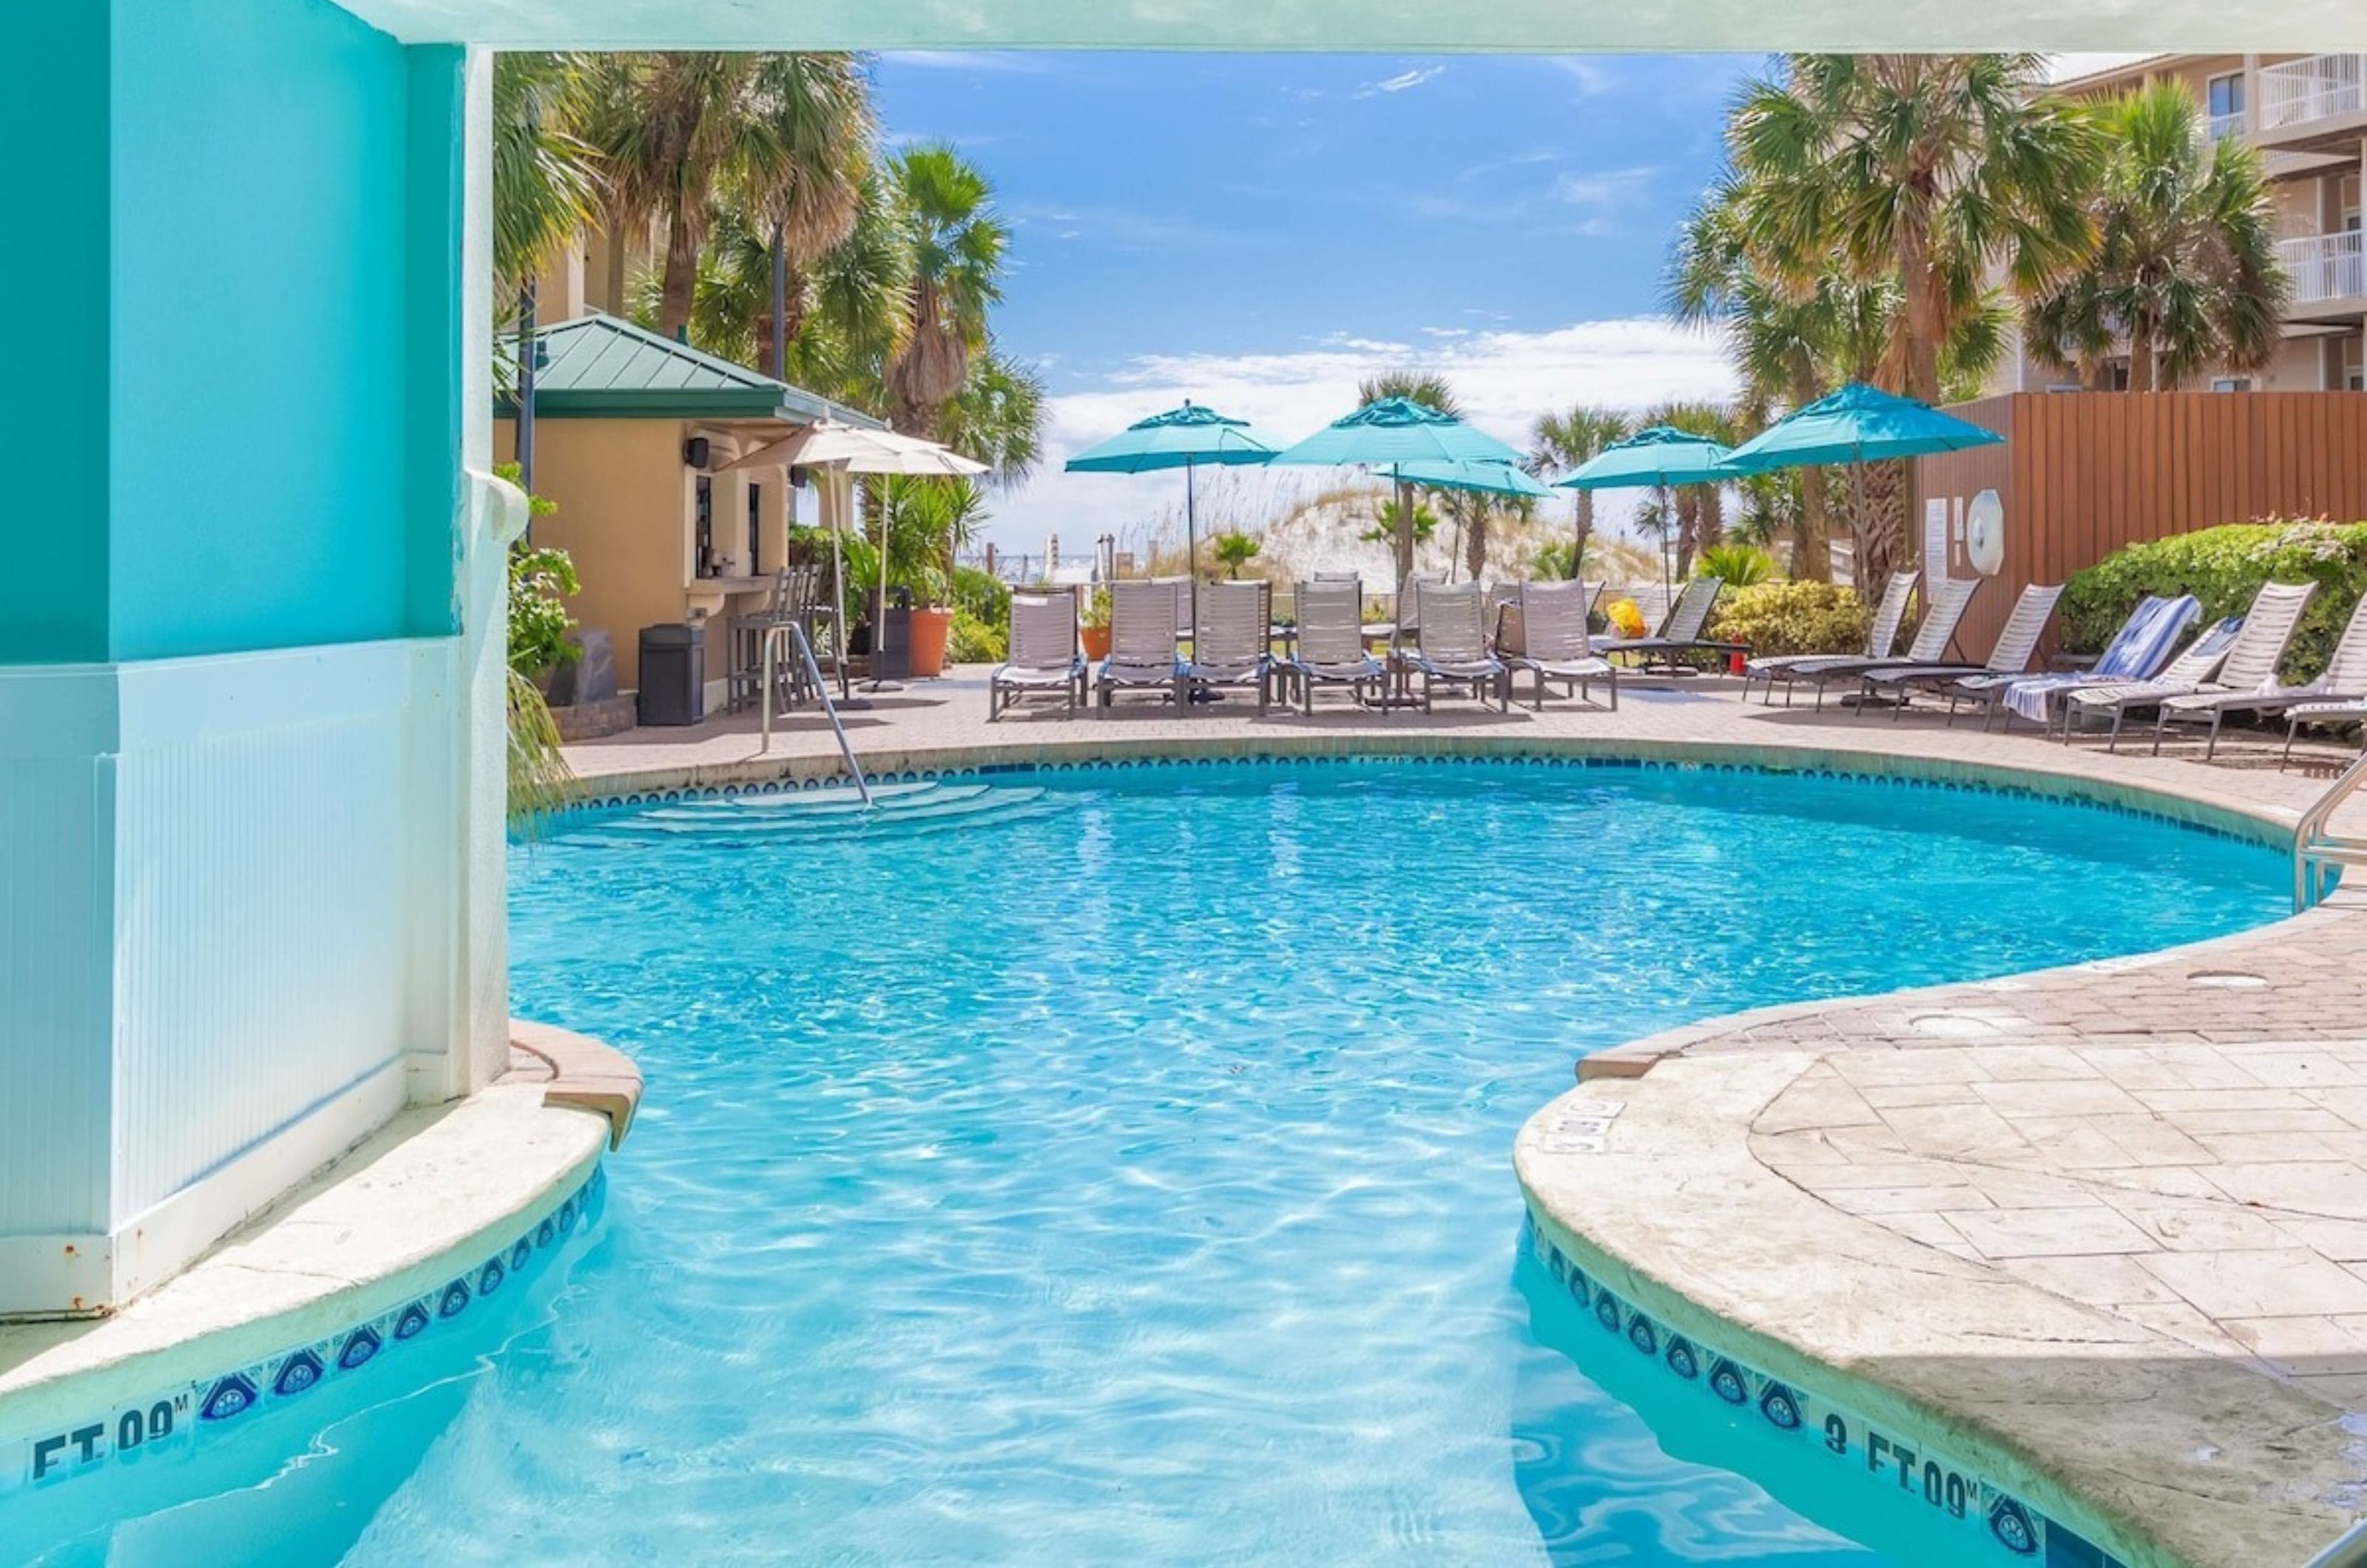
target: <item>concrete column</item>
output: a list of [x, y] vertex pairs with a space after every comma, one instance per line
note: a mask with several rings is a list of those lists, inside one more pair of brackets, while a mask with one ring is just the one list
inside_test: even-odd
[[505, 1057], [502, 882], [502, 534], [520, 516], [515, 492], [468, 478], [488, 449], [489, 66], [454, 48], [411, 49], [314, 0], [83, 0], [0, 10], [0, 130], [43, 151], [20, 172], [44, 215], [44, 244], [0, 250], [0, 277], [40, 304], [12, 331], [32, 358], [6, 392], [10, 427], [33, 437], [0, 480], [0, 1316], [105, 1312], [152, 1286], [414, 1099], [443, 1099], [481, 1083]]

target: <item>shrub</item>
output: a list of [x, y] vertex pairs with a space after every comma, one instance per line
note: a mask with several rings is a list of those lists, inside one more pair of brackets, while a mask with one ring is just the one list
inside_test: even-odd
[[2218, 526], [2127, 547], [2068, 579], [2059, 609], [2065, 649], [2084, 653], [2101, 649], [2146, 594], [2195, 594], [2208, 620], [2243, 613], [2266, 582], [2315, 581], [2319, 587], [2288, 649], [2282, 674], [2287, 680], [2306, 680], [2323, 670], [2367, 582], [2367, 524], [2275, 521]]
[[1722, 544], [1705, 548], [1701, 554], [1696, 568], [1698, 575], [1718, 577], [1732, 590], [1755, 586], [1776, 577], [1775, 562], [1768, 552], [1756, 547], [1743, 544]]
[[989, 627], [1007, 631], [1009, 617], [1011, 591], [1009, 585], [989, 572], [974, 567], [957, 566], [953, 573], [952, 591], [955, 607]]
[[956, 663], [1001, 662], [1007, 655], [1007, 624], [996, 626], [977, 615], [966, 605], [956, 605], [948, 634], [947, 655], [949, 660]]
[[1867, 606], [1847, 586], [1802, 581], [1765, 581], [1721, 594], [1709, 631], [1716, 639], [1747, 644], [1756, 655], [1843, 653], [1863, 650], [1872, 619]]

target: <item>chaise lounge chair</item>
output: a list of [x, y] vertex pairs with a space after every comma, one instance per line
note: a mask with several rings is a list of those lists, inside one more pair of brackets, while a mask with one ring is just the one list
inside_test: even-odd
[[1070, 717], [1085, 700], [1087, 671], [1080, 648], [1076, 595], [1064, 589], [1039, 592], [1014, 592], [1011, 604], [1009, 659], [990, 674], [990, 723], [994, 721], [1024, 696], [1057, 694], [1064, 697]]
[[1384, 697], [1387, 671], [1365, 648], [1362, 615], [1363, 593], [1361, 581], [1302, 581], [1293, 591], [1298, 619], [1297, 649], [1286, 667], [1298, 686], [1303, 712], [1312, 715], [1314, 688], [1319, 684], [1345, 685], [1358, 701], [1368, 687], [1375, 700]]
[[[1962, 680], [1976, 678], [2010, 679], [2025, 675], [2063, 591], [2063, 585], [2026, 584], [1995, 641], [1989, 658], [1980, 665], [1951, 664], [1890, 666], [1869, 671], [1863, 678], [1859, 712], [1863, 714], [1868, 699], [1887, 695], [1895, 699], [1894, 722], [1908, 705], [1911, 689], [1943, 690]], [[1949, 717], [1953, 720], [1955, 704], [1952, 701]]]
[[2188, 695], [2257, 691], [2271, 682], [2302, 614], [2315, 592], [2316, 583], [2286, 584], [2271, 582], [2262, 586], [2237, 631], [2225, 644], [2215, 673], [2189, 679], [2174, 667], [2157, 681], [2083, 689], [2071, 692], [2064, 706], [2066, 744], [2082, 721], [2112, 719], [2107, 750], [2114, 750], [2129, 712], [2157, 707], [2169, 699]]
[[1566, 682], [1573, 698], [1590, 694], [1592, 682], [1601, 682], [1608, 691], [1610, 711], [1617, 710], [1617, 667], [1594, 650], [1588, 628], [1589, 614], [1603, 585], [1573, 581], [1522, 582], [1512, 602], [1501, 607], [1498, 651], [1511, 671], [1530, 671], [1535, 682], [1535, 707], [1541, 713], [1548, 680]]
[[2361, 595], [2324, 671], [2315, 680], [2297, 687], [2190, 694], [2163, 701], [2157, 717], [2154, 753], [2158, 754], [2163, 737], [2172, 724], [2208, 722], [2210, 733], [2204, 760], [2213, 760], [2224, 719], [2230, 713], [2282, 714], [2302, 704], [2339, 704], [2367, 699], [2367, 595]]
[[1820, 710], [1827, 687], [1837, 682], [1861, 682], [1868, 674], [1884, 669], [1938, 665], [1946, 660], [1965, 612], [1985, 578], [1943, 581], [1937, 592], [1927, 591], [1925, 613], [1906, 654], [1883, 657], [1834, 656], [1804, 660], [1789, 667], [1792, 681], [1811, 683], [1817, 690], [1817, 705]]
[[1486, 594], [1482, 584], [1473, 581], [1452, 585], [1422, 581], [1414, 589], [1418, 613], [1415, 648], [1404, 657], [1405, 669], [1421, 677], [1423, 710], [1431, 711], [1436, 686], [1467, 687], [1473, 698], [1485, 704], [1491, 689], [1501, 711], [1509, 712], [1510, 679], [1506, 665], [1488, 650]]
[[[1910, 569], [1891, 574], [1871, 626], [1863, 658], [1886, 659], [1896, 643], [1919, 572]], [[1793, 671], [1801, 665], [1846, 655], [1826, 653], [1777, 655], [1750, 659], [1745, 665], [1742, 696], [1745, 702], [1754, 682], [1765, 684], [1764, 703], [1771, 705], [1775, 685], [1782, 682], [1786, 688], [1786, 706], [1790, 705]]]
[[2346, 701], [2327, 700], [2300, 703], [2287, 708], [2288, 734], [2280, 762], [2280, 772], [2289, 766], [2292, 750], [2300, 728], [2306, 724], [2350, 724], [2367, 727], [2367, 697]]
[[1202, 690], [1254, 687], [1258, 695], [1258, 714], [1266, 715], [1272, 696], [1274, 663], [1271, 654], [1271, 584], [1262, 581], [1217, 582], [1200, 590], [1201, 624], [1194, 636], [1194, 653], [1184, 672], [1184, 686], [1187, 694]]
[[2177, 638], [2200, 613], [2200, 604], [2191, 594], [2169, 598], [2149, 595], [2140, 601], [2093, 665], [2085, 670], [2006, 676], [1975, 675], [1957, 682], [1949, 688], [1952, 724], [1959, 702], [1973, 702], [1982, 712], [1985, 731], [2000, 712], [2008, 732], [2017, 714], [2050, 731], [2062, 699], [2075, 689], [2152, 679], [2169, 659]]
[[1658, 634], [1641, 637], [1596, 639], [1593, 649], [1607, 658], [1629, 653], [1644, 656], [1644, 669], [1653, 669], [1656, 655], [1662, 669], [1670, 673], [1698, 672], [1682, 661], [1683, 654], [1703, 653], [1724, 656], [1750, 653], [1748, 645], [1706, 639], [1703, 635], [1725, 583], [1718, 577], [1704, 575], [1690, 580], [1669, 607]]
[[1174, 584], [1164, 580], [1122, 581], [1111, 584], [1111, 648], [1093, 677], [1098, 712], [1109, 709], [1118, 690], [1157, 689], [1171, 696], [1180, 696], [1184, 666], [1177, 652], [1178, 597]]

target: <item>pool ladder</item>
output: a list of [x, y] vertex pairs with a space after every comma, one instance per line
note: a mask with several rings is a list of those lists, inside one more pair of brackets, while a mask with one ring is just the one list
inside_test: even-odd
[[858, 761], [803, 626], [794, 620], [768, 628], [763, 641], [762, 668], [762, 751], [769, 751], [773, 722], [776, 646], [781, 636], [786, 635], [817, 694], [837, 742], [845, 766], [866, 808], [874, 803], [870, 787]]
[[2330, 887], [2330, 874], [2344, 865], [2367, 865], [2367, 840], [2327, 832], [2327, 824], [2336, 809], [2367, 782], [2367, 753], [2362, 753], [2303, 815], [2295, 829], [2293, 847], [2294, 869], [2293, 908], [2298, 914], [2322, 900]]

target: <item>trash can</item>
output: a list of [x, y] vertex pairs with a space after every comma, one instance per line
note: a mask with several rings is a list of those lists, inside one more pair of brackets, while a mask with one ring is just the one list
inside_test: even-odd
[[911, 679], [911, 636], [912, 595], [909, 588], [898, 587], [884, 591], [873, 590], [870, 595], [870, 614], [873, 629], [871, 669], [872, 680], [902, 682]]
[[684, 624], [663, 624], [642, 627], [639, 637], [640, 665], [637, 717], [642, 727], [690, 726], [703, 718], [704, 665], [704, 626]]

